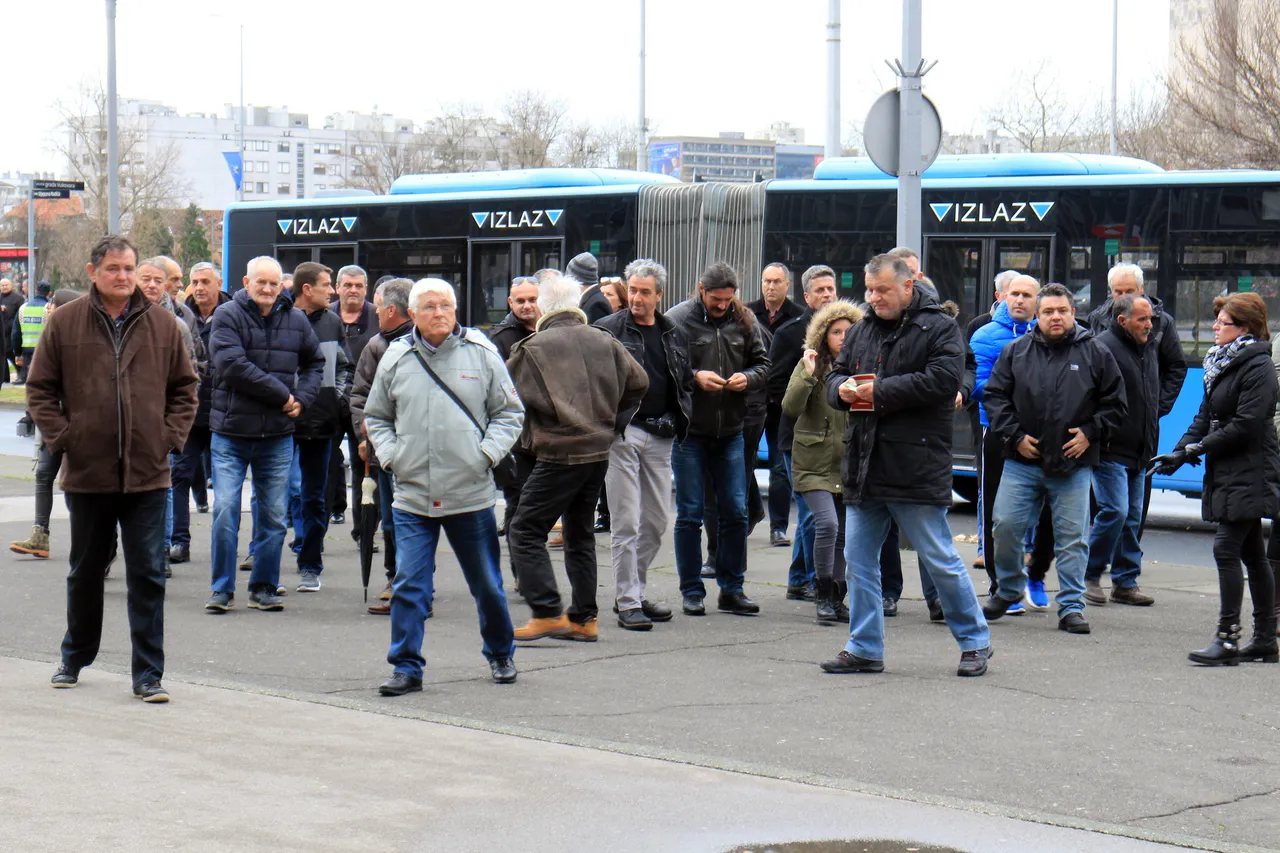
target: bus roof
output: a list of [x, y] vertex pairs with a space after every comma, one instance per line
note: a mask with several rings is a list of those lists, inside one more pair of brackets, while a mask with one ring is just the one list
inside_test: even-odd
[[[1205, 170], [1201, 171], [1165, 171], [1137, 174], [1070, 175], [1007, 177], [970, 177], [938, 178], [927, 172], [922, 180], [922, 190], [989, 190], [1033, 188], [1049, 189], [1195, 186], [1280, 185], [1280, 171], [1246, 170]], [[897, 179], [882, 174], [876, 179], [775, 180], [768, 182], [767, 193], [896, 190]]]
[[[958, 178], [1017, 178], [1063, 176], [1152, 174], [1165, 172], [1159, 165], [1135, 158], [1105, 155], [1058, 153], [941, 155], [924, 171], [923, 178], [953, 179]], [[887, 176], [866, 157], [838, 157], [825, 160], [816, 167], [813, 180], [881, 180]]]
[[389, 190], [391, 195], [416, 195], [467, 192], [493, 192], [526, 189], [549, 190], [580, 187], [636, 185], [680, 182], [674, 177], [654, 173], [615, 169], [562, 168], [542, 168], [499, 171], [406, 175], [396, 179]]

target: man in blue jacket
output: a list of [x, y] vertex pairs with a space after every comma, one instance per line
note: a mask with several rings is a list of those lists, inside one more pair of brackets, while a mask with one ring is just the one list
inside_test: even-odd
[[[969, 341], [977, 363], [976, 380], [972, 398], [979, 402], [979, 414], [983, 435], [979, 459], [980, 479], [980, 501], [982, 505], [982, 551], [985, 556], [985, 567], [990, 580], [990, 592], [994, 593], [996, 582], [994, 554], [992, 543], [992, 512], [1003, 469], [1004, 446], [992, 433], [984, 399], [984, 391], [993, 367], [1005, 346], [1030, 331], [1035, 326], [1035, 302], [1040, 289], [1040, 283], [1032, 276], [1020, 275], [1005, 284], [1005, 298], [994, 307], [990, 322], [978, 328]], [[1038, 583], [1043, 594], [1043, 578]]]
[[241, 493], [246, 471], [251, 469], [257, 508], [255, 520], [254, 564], [249, 583], [249, 608], [274, 612], [284, 608], [276, 593], [285, 531], [284, 516], [288, 474], [293, 454], [295, 422], [316, 400], [326, 363], [310, 321], [281, 291], [281, 267], [275, 259], [264, 255], [249, 262], [241, 291], [213, 313], [210, 356], [215, 373], [210, 422], [215, 491], [212, 548], [212, 594], [205, 609], [225, 613], [234, 603], [237, 545], [241, 511]]

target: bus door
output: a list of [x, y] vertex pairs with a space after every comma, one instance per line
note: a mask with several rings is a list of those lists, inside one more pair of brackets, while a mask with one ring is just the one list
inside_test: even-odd
[[332, 269], [336, 277], [337, 270], [344, 266], [356, 263], [356, 243], [333, 244], [300, 245], [292, 244], [276, 247], [275, 256], [281, 265], [284, 273], [291, 273], [302, 262], [318, 262]]
[[[986, 313], [994, 301], [994, 278], [999, 272], [1010, 269], [1033, 276], [1043, 284], [1048, 280], [1052, 266], [1054, 242], [1052, 235], [1016, 236], [926, 236], [923, 271], [936, 286], [943, 301], [952, 300], [961, 308], [957, 320], [963, 332], [974, 317]], [[976, 407], [956, 413], [953, 446], [956, 490], [966, 499], [973, 500], [977, 496], [975, 473], [980, 425]]]
[[507, 299], [512, 279], [518, 276], [531, 276], [542, 268], [564, 269], [563, 239], [538, 239], [486, 241], [474, 240], [471, 245], [470, 287], [467, 292], [465, 323], [477, 327], [487, 327], [500, 322], [509, 311]]

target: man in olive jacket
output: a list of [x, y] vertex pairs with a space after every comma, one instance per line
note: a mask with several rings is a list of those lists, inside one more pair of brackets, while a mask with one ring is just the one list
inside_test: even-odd
[[71, 302], [51, 316], [27, 380], [28, 408], [51, 451], [64, 452], [63, 485], [71, 520], [70, 572], [67, 581], [67, 631], [62, 646], [62, 660], [51, 682], [55, 688], [76, 687], [80, 670], [95, 661], [101, 638], [105, 576], [119, 526], [126, 570], [134, 694], [147, 702], [164, 702], [163, 611], [167, 557], [164, 550], [166, 496], [170, 485], [169, 454], [185, 445], [197, 408], [198, 382], [179, 329], [169, 313], [145, 299], [136, 282], [137, 251], [127, 239], [115, 235], [104, 237], [92, 250], [87, 272], [94, 285], [88, 296]]
[[[509, 537], [513, 568], [534, 617], [514, 633], [521, 642], [551, 636], [594, 642], [598, 637], [596, 593], [597, 573], [593, 517], [615, 435], [626, 426], [623, 415], [634, 411], [648, 387], [648, 375], [622, 344], [605, 331], [587, 326], [586, 316], [578, 308], [581, 286], [575, 279], [564, 277], [543, 285], [537, 298], [542, 315], [534, 335], [516, 345], [507, 366], [525, 408], [527, 429], [521, 439], [538, 460], [522, 488], [520, 502], [512, 521]], [[566, 617], [545, 542], [557, 518], [563, 517], [564, 557], [573, 593]]]

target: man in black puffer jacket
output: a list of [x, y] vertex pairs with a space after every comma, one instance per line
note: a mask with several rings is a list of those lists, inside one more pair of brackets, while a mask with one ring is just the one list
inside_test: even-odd
[[241, 514], [241, 492], [246, 472], [251, 468], [257, 509], [254, 537], [255, 560], [249, 583], [251, 608], [274, 611], [284, 609], [277, 593], [281, 553], [285, 535], [284, 514], [296, 419], [316, 401], [325, 367], [317, 336], [306, 316], [281, 291], [281, 267], [273, 258], [264, 256], [249, 261], [243, 289], [215, 311], [210, 336], [210, 355], [215, 375], [210, 422], [215, 485], [214, 530], [212, 540], [212, 594], [205, 609], [223, 613], [234, 604], [237, 541]]
[[1113, 300], [1112, 327], [1095, 338], [1115, 357], [1124, 385], [1128, 414], [1102, 447], [1100, 461], [1093, 473], [1093, 489], [1098, 508], [1090, 532], [1084, 599], [1093, 604], [1102, 605], [1108, 601], [1099, 581], [1110, 564], [1112, 583], [1111, 601], [1138, 606], [1148, 606], [1155, 600], [1138, 588], [1142, 556], [1140, 533], [1143, 511], [1145, 469], [1158, 447], [1160, 384], [1158, 355], [1152, 333], [1154, 316], [1152, 302], [1142, 295], [1128, 294]]
[[326, 495], [334, 439], [347, 433], [350, 416], [349, 406], [353, 369], [347, 350], [344, 325], [338, 314], [328, 309], [333, 290], [330, 269], [318, 263], [304, 262], [294, 270], [294, 306], [306, 315], [316, 335], [324, 362], [321, 384], [314, 402], [296, 421], [294, 434], [296, 458], [300, 474], [298, 502], [292, 505], [292, 518], [298, 543], [298, 570], [301, 576], [296, 590], [301, 593], [320, 591], [323, 543], [329, 522]]
[[1088, 554], [1089, 494], [1093, 468], [1100, 462], [1101, 449], [1122, 423], [1126, 410], [1125, 388], [1114, 356], [1085, 328], [1076, 324], [1072, 294], [1060, 284], [1049, 284], [1037, 296], [1037, 327], [1005, 347], [996, 361], [983, 393], [990, 431], [1006, 448], [1003, 472], [993, 511], [993, 541], [997, 589], [983, 606], [987, 619], [998, 619], [1023, 596], [1028, 578], [1024, 570], [1022, 540], [1032, 516], [1047, 502], [1053, 519], [1057, 571], [1061, 588], [1057, 596], [1059, 629], [1074, 634], [1090, 634], [1090, 626], [1083, 616], [1084, 576]]
[[863, 320], [848, 329], [840, 354], [825, 380], [829, 405], [850, 411], [842, 482], [847, 516], [845, 556], [850, 582], [850, 638], [837, 657], [822, 664], [823, 670], [836, 673], [882, 672], [884, 668], [884, 616], [880, 551], [893, 521], [914, 544], [921, 564], [933, 580], [949, 626], [962, 651], [959, 676], [981, 676], [986, 672], [991, 649], [988, 629], [970, 579], [954, 545], [946, 514], [951, 503], [953, 418], [965, 371], [965, 344], [959, 327], [930, 294], [914, 285], [910, 268], [901, 258], [886, 254], [873, 257], [864, 270], [869, 309]]

